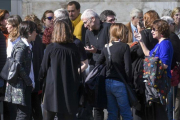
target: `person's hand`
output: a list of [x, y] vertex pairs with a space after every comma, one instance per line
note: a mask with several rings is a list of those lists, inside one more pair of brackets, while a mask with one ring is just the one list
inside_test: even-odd
[[91, 53], [96, 53], [97, 51], [97, 50], [92, 44], [90, 49], [89, 46], [84, 47], [86, 51], [89, 51]]
[[139, 41], [141, 41], [142, 37], [140, 33], [137, 33], [135, 30], [134, 32], [134, 37]]

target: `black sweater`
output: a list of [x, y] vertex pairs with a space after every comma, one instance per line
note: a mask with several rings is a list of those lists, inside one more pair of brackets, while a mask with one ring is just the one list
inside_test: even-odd
[[[132, 70], [131, 72], [132, 68], [131, 63], [130, 50], [129, 46], [125, 43], [119, 42], [112, 42], [112, 46], [110, 46], [111, 57], [113, 65], [114, 65], [118, 66], [119, 70], [124, 78], [125, 78], [126, 81], [127, 79], [127, 83], [132, 83], [131, 79], [132, 75]], [[112, 65], [111, 66], [107, 68], [106, 76], [107, 78], [111, 78], [119, 81], [122, 81], [115, 69]], [[108, 56], [107, 48], [105, 46], [101, 52], [101, 54], [96, 64], [103, 64], [106, 60], [106, 65], [109, 65]]]
[[101, 21], [100, 29], [98, 30], [94, 30], [92, 31], [88, 30], [86, 31], [85, 40], [85, 44], [86, 46], [90, 46], [92, 45], [96, 47], [97, 48], [97, 52], [92, 55], [94, 56], [89, 55], [87, 56], [91, 56], [91, 58], [87, 57], [90, 59], [90, 63], [88, 64], [93, 65], [95, 64], [95, 61], [97, 61], [99, 57], [99, 56], [101, 53], [101, 51], [106, 43], [108, 43], [109, 39], [109, 29], [111, 25], [112, 24], [106, 23], [102, 23]]
[[176, 64], [176, 62], [180, 62], [180, 53], [179, 55], [180, 51], [180, 41], [178, 37], [175, 33], [172, 32], [170, 35], [170, 37], [169, 37], [173, 46], [174, 51], [173, 56], [171, 67], [172, 70], [175, 66]]

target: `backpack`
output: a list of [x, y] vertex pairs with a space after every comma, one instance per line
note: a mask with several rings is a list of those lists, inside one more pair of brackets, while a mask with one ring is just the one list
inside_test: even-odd
[[168, 79], [167, 72], [164, 68], [163, 70], [163, 64], [161, 60], [157, 57], [146, 57], [144, 60], [143, 69], [144, 67], [143, 74], [143, 79], [145, 83], [145, 88], [146, 101], [160, 102], [161, 104], [165, 104], [166, 102], [166, 98], [169, 91], [171, 87], [170, 77]]

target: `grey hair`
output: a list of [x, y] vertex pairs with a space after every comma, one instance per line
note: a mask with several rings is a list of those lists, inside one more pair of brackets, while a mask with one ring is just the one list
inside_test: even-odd
[[58, 9], [54, 11], [54, 16], [57, 18], [61, 18], [65, 19], [69, 18], [69, 14], [67, 10], [62, 8], [60, 9]]
[[82, 14], [81, 16], [81, 20], [87, 18], [85, 19], [90, 19], [92, 17], [99, 18], [99, 16], [94, 10], [90, 9], [86, 9]]
[[134, 17], [138, 17], [139, 12], [140, 13], [142, 13], [144, 12], [140, 9], [135, 8], [130, 12], [130, 16], [131, 18]]
[[171, 25], [169, 24], [174, 23], [174, 20], [169, 16], [165, 16], [161, 17], [161, 19], [167, 21], [168, 24]]
[[162, 17], [165, 16], [171, 16], [172, 12], [172, 10], [168, 9], [164, 9], [162, 12]]

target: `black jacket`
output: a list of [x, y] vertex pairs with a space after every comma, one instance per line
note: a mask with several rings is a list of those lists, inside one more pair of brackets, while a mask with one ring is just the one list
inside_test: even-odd
[[[0, 71], [1, 71], [6, 61], [7, 56], [6, 51], [6, 41], [4, 36], [0, 30]], [[5, 89], [5, 84], [4, 82], [4, 87], [0, 88], [0, 101], [3, 101], [4, 97]]]
[[103, 46], [109, 42], [109, 31], [111, 24], [107, 23], [104, 22], [104, 23], [101, 22], [100, 28], [99, 30], [95, 30], [91, 31], [90, 30], [86, 30], [85, 40], [85, 44], [86, 46], [90, 46], [92, 45], [96, 47], [97, 48], [97, 52], [95, 53], [93, 53], [92, 57], [89, 55], [87, 55], [91, 57], [92, 58], [88, 58], [90, 59], [89, 64], [91, 65], [95, 65], [95, 63], [98, 59], [101, 53], [101, 50], [105, 47]]
[[33, 43], [32, 41], [32, 47], [33, 45], [32, 49], [33, 53], [33, 64], [34, 74], [35, 88], [33, 92], [38, 92], [40, 89], [40, 83], [38, 79], [39, 72], [41, 64], [43, 58], [44, 50], [41, 37], [38, 35], [37, 34], [36, 39]]
[[78, 50], [77, 46], [73, 43], [62, 44], [54, 43], [50, 43], [46, 48], [42, 63], [39, 76], [40, 80], [44, 80], [45, 76], [46, 78], [46, 84], [44, 96], [44, 109], [54, 112], [56, 112], [66, 114], [74, 114], [77, 112], [78, 104], [78, 95], [77, 95], [79, 84], [79, 80], [78, 67], [80, 67], [80, 59]]

